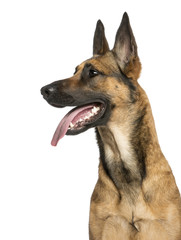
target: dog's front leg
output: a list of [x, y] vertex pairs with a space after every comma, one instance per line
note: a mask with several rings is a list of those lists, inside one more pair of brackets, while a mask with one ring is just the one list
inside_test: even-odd
[[106, 185], [103, 179], [99, 179], [92, 195], [90, 207], [89, 230], [89, 239], [92, 240], [130, 240], [130, 234], [136, 231], [130, 223], [122, 216], [120, 214], [117, 207], [120, 200], [119, 195], [110, 186]]

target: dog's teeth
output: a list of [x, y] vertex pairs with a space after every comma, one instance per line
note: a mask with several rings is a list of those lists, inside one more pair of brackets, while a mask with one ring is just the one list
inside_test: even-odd
[[93, 110], [92, 108], [92, 113], [96, 114], [100, 109], [101, 108], [97, 107], [94, 106]]
[[89, 118], [93, 116], [94, 114], [90, 112], [88, 116]]
[[76, 128], [77, 127], [83, 123], [84, 121], [92, 119], [90, 118], [94, 116], [98, 113], [98, 112], [100, 109], [100, 107], [98, 107], [94, 106], [90, 112], [85, 116], [82, 118], [78, 119], [76, 123], [74, 124], [71, 122], [69, 126], [70, 129]]
[[93, 110], [92, 108], [92, 113], [96, 113], [97, 112], [97, 108], [94, 106]]

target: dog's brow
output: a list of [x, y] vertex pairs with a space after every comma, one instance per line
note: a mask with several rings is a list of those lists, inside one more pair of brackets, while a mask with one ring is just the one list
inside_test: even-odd
[[99, 74], [104, 75], [106, 74], [101, 70], [98, 69], [94, 64], [90, 63], [86, 63], [84, 66], [83, 70], [91, 68], [91, 69], [96, 70]]

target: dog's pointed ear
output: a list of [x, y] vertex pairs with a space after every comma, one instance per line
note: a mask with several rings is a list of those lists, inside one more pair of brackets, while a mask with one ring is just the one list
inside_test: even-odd
[[102, 55], [108, 51], [109, 51], [109, 46], [107, 40], [105, 36], [104, 26], [102, 22], [100, 21], [102, 20], [98, 20], [97, 22], [96, 29], [94, 34], [93, 45], [93, 55]]
[[130, 24], [129, 18], [126, 12], [125, 12], [123, 16], [122, 21], [119, 28], [117, 32], [114, 46], [113, 51], [116, 57], [119, 66], [122, 72], [130, 78], [135, 79], [136, 81], [139, 76], [141, 69], [141, 65], [137, 52], [137, 45]]

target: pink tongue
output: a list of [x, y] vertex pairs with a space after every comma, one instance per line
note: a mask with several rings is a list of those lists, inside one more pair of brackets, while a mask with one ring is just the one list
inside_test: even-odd
[[66, 114], [59, 124], [55, 132], [52, 140], [51, 143], [52, 146], [56, 146], [59, 140], [64, 137], [68, 129], [71, 122], [77, 115], [85, 110], [93, 108], [95, 106], [92, 104], [90, 105], [84, 106], [71, 111]]

